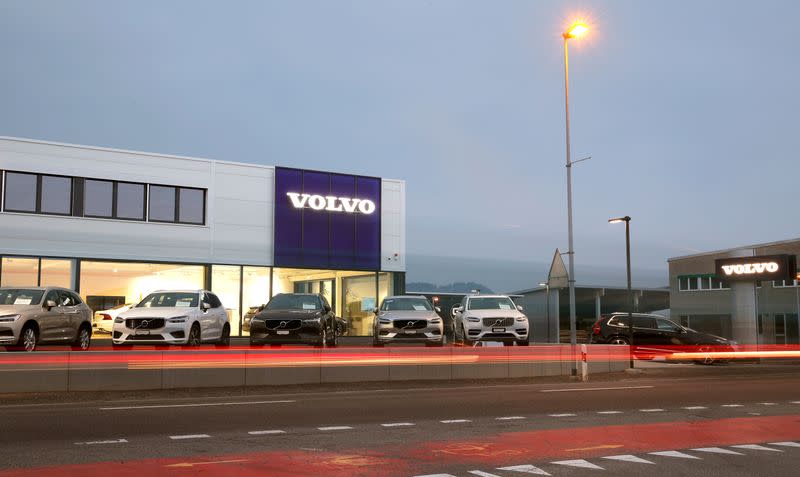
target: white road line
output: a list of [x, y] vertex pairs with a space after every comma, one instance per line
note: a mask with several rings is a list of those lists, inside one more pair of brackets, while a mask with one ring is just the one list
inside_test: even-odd
[[247, 433], [250, 435], [270, 435], [281, 434], [285, 434], [285, 430], [261, 430], [257, 431], [251, 431]]
[[602, 458], [604, 459], [617, 460], [627, 462], [649, 464], [655, 464], [654, 462], [643, 459], [634, 455], [626, 454], [628, 455], [623, 455], [607, 456]]
[[427, 474], [425, 475], [418, 475], [413, 477], [457, 477], [451, 474]]
[[482, 477], [502, 477], [495, 474], [490, 474], [492, 473], [485, 472], [478, 470], [472, 470], [467, 472], [470, 474], [477, 475], [477, 476]]
[[762, 402], [761, 405], [769, 406], [773, 406], [777, 405], [777, 403], [771, 402]]
[[653, 455], [680, 458], [701, 460], [700, 458], [695, 456], [676, 451], [660, 451], [658, 452], [651, 452], [648, 454]]
[[641, 389], [646, 389], [653, 388], [656, 386], [648, 385], [641, 386], [634, 386], [612, 387], [585, 388], [571, 388], [555, 389], [539, 390], [543, 393], [562, 392], [572, 392], [593, 391], [616, 390]]
[[681, 409], [690, 410], [703, 410], [708, 409], [708, 407], [702, 406], [686, 406], [688, 407], [684, 407]]
[[210, 438], [210, 435], [206, 434], [192, 434], [188, 435], [180, 435], [170, 436], [170, 439], [175, 440], [195, 439], [204, 438]]
[[499, 470], [517, 472], [539, 475], [549, 476], [552, 475], [539, 468], [532, 465], [517, 465], [515, 466], [501, 467], [497, 469]]
[[727, 405], [723, 405], [720, 407], [729, 408], [734, 408], [743, 407], [743, 405], [741, 404], [725, 404]]
[[638, 411], [643, 412], [651, 413], [654, 412], [663, 412], [666, 410], [659, 408], [653, 408], [651, 409], [641, 409]]
[[745, 444], [743, 445], [735, 445], [729, 446], [737, 449], [756, 450], [767, 451], [778, 452], [784, 452], [779, 449], [775, 449], [755, 444]]
[[573, 459], [575, 460], [554, 461], [550, 463], [553, 464], [582, 468], [598, 470], [606, 470], [601, 467], [582, 459]]
[[547, 416], [552, 417], [557, 417], [555, 418], [564, 417], [573, 417], [577, 415], [573, 413], [563, 413], [561, 414], [550, 414]]
[[789, 441], [785, 441], [787, 442], [777, 442], [770, 443], [768, 444], [778, 446], [793, 447], [800, 447], [800, 443]]
[[403, 427], [412, 426], [416, 425], [414, 423], [406, 422], [399, 422], [395, 423], [387, 423], [381, 424], [381, 426], [386, 427]]
[[233, 406], [244, 405], [265, 404], [288, 403], [293, 403], [297, 400], [274, 400], [270, 401], [260, 401], [238, 402], [208, 403], [175, 404], [165, 405], [152, 405], [130, 406], [108, 407], [101, 407], [100, 410], [125, 410], [146, 409], [169, 408], [209, 407], [214, 406]]
[[622, 414], [622, 411], [598, 411], [597, 414], [605, 415]]
[[527, 418], [523, 416], [505, 416], [503, 417], [497, 417], [496, 420], [522, 420]]
[[345, 430], [349, 430], [353, 429], [353, 427], [347, 426], [330, 426], [326, 427], [318, 427], [318, 430], [323, 431], [330, 431]]
[[85, 442], [77, 442], [73, 444], [77, 445], [103, 445], [112, 444], [127, 443], [129, 442], [125, 439], [118, 439], [114, 440], [91, 441]]
[[722, 454], [731, 455], [744, 455], [744, 454], [727, 449], [722, 448], [718, 447], [707, 447], [703, 448], [697, 448], [691, 449], [694, 451], [710, 453]]
[[792, 401], [789, 403], [794, 404], [800, 404], [800, 401]]
[[454, 419], [452, 420], [441, 420], [440, 422], [445, 424], [460, 423], [467, 423], [471, 422], [471, 420], [463, 419]]

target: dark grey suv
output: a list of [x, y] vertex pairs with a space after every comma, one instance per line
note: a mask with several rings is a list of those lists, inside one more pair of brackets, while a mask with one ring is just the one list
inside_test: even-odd
[[0, 291], [0, 346], [4, 345], [8, 348], [29, 351], [34, 351], [39, 344], [70, 344], [77, 350], [87, 350], [91, 344], [92, 323], [92, 311], [74, 291], [56, 287], [2, 287]]

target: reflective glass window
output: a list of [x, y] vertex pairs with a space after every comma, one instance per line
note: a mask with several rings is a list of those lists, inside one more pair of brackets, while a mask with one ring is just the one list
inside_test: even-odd
[[13, 211], [36, 212], [37, 181], [37, 175], [23, 173], [7, 172], [5, 179], [5, 197], [4, 202], [5, 206], [5, 210]]
[[40, 210], [42, 213], [68, 215], [71, 213], [72, 191], [72, 178], [66, 177], [42, 175], [41, 180], [41, 206]]
[[204, 224], [205, 202], [204, 204], [205, 195], [204, 191], [200, 189], [179, 188], [179, 208], [178, 221], [183, 223], [200, 224]]
[[175, 222], [175, 207], [176, 203], [175, 188], [173, 187], [151, 185], [149, 189], [149, 220], [156, 221]]
[[108, 181], [88, 179], [84, 181], [84, 215], [96, 217], [113, 217], [113, 181]]
[[140, 184], [120, 182], [117, 185], [117, 191], [116, 218], [144, 220], [144, 206], [145, 188], [144, 184]]

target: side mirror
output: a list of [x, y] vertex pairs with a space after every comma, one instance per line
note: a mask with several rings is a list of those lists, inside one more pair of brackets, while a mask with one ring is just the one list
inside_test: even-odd
[[442, 311], [441, 307], [437, 306], [435, 308], [434, 306], [434, 310], [438, 313], [441, 313]]
[[45, 307], [48, 311], [53, 308], [57, 306], [56, 302], [53, 300], [47, 300], [45, 303]]
[[206, 311], [212, 308], [210, 304], [206, 302], [202, 302], [201, 307], [203, 311]]
[[332, 309], [328, 304], [324, 305], [324, 310], [326, 313], [330, 313]]
[[521, 305], [517, 305], [516, 307], [518, 311], [523, 312], [524, 310], [524, 309]]

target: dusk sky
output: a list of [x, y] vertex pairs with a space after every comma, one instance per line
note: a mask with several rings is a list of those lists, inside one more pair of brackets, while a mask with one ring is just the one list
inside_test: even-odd
[[[566, 250], [563, 65], [561, 31], [576, 14], [586, 16], [592, 29], [586, 38], [570, 44], [573, 158], [594, 157], [574, 167], [575, 246], [578, 282], [582, 265], [594, 270], [624, 267], [624, 226], [606, 224], [609, 216], [632, 215], [633, 267], [667, 276], [666, 259], [678, 255], [799, 236], [794, 194], [800, 172], [797, 158], [800, 65], [795, 31], [781, 22], [800, 18], [799, 2], [644, 1], [376, 0], [348, 1], [79, 1], [3, 0], [0, 4], [0, 52], [4, 61], [0, 81], [0, 135], [228, 160], [339, 171], [407, 180], [408, 255], [454, 258], [471, 257], [503, 263], [549, 262], [556, 247]], [[449, 280], [413, 270], [421, 259], [409, 263], [409, 280]], [[482, 280], [479, 266], [472, 272], [453, 272], [451, 280]]]

